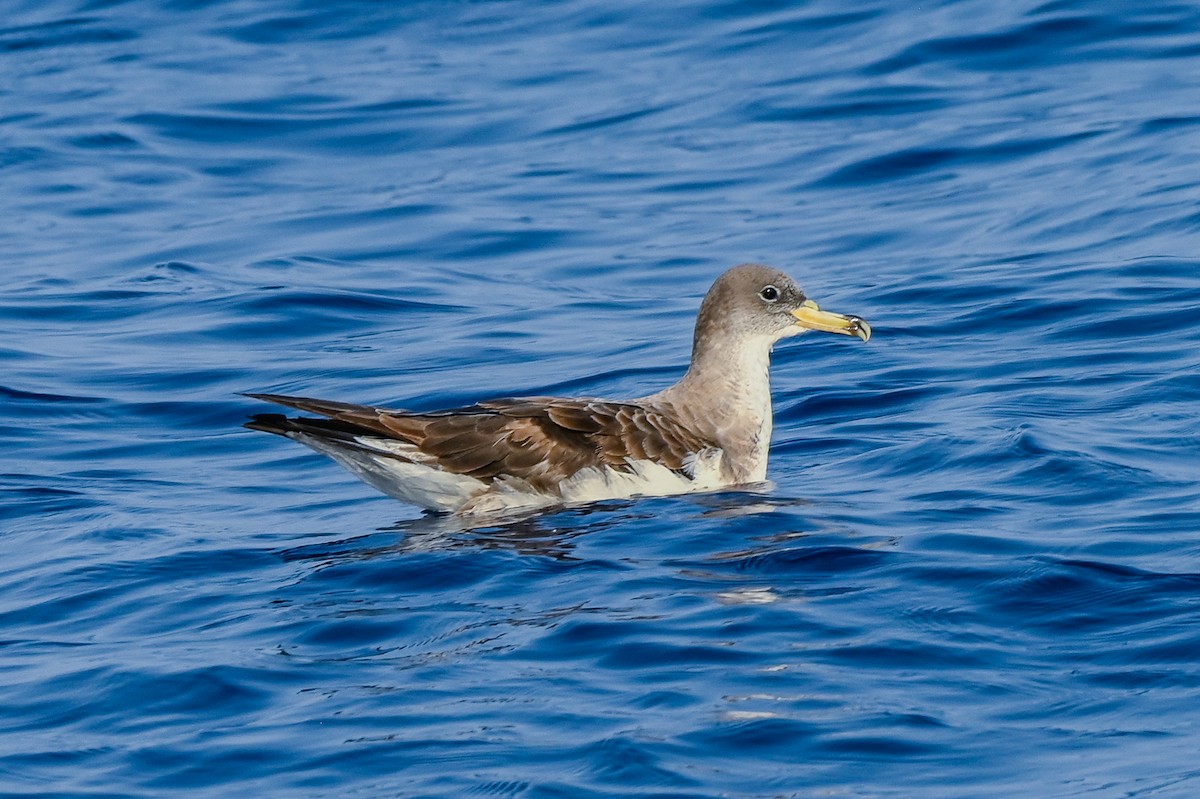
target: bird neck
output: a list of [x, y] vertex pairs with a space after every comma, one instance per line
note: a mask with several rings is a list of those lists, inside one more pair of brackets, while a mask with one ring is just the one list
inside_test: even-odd
[[697, 340], [690, 369], [679, 382], [649, 399], [668, 404], [695, 429], [700, 430], [725, 452], [725, 469], [733, 483], [761, 482], [766, 476], [767, 455], [772, 429], [772, 409], [769, 374], [770, 351], [773, 341], [744, 338], [720, 342]]

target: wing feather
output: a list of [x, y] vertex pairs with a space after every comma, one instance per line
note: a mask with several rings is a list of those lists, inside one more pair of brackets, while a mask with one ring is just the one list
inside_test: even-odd
[[[717, 446], [656, 409], [631, 403], [537, 397], [491, 401], [468, 407], [429, 413], [418, 413], [312, 399], [260, 394], [252, 396], [327, 418], [323, 420], [290, 419], [291, 430], [301, 424], [308, 435], [326, 435], [344, 445], [359, 436], [397, 441], [416, 449], [422, 463], [489, 483], [501, 478], [521, 479], [537, 490], [553, 492], [560, 481], [588, 467], [629, 471], [631, 461], [650, 459], [680, 474], [687, 474], [694, 455]], [[260, 420], [265, 417], [256, 417], [260, 429], [287, 434], [278, 422], [268, 425]], [[395, 457], [404, 459], [403, 447], [396, 449]]]

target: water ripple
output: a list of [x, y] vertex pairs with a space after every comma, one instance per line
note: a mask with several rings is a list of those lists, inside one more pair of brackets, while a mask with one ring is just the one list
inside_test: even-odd
[[[136, 4], [65, 0], [13, 5], [0, 28], [0, 237], [6, 272], [0, 291], [0, 521], [0, 774], [12, 796], [800, 797], [1192, 797], [1197, 791], [1195, 703], [1200, 544], [1197, 208], [1196, 8], [1167, 0], [1124, 8], [1083, 0], [915, 5], [759, 2], [358, 4], [276, 0]], [[642, 396], [666, 385], [686, 368], [696, 305], [713, 275], [746, 259], [785, 266], [823, 306], [872, 320], [870, 344], [816, 334], [780, 343], [774, 355], [775, 430], [769, 483], [715, 494], [600, 503], [479, 526], [424, 514], [377, 494], [313, 452], [241, 428], [256, 407], [239, 392], [272, 390], [433, 410], [500, 395]]]

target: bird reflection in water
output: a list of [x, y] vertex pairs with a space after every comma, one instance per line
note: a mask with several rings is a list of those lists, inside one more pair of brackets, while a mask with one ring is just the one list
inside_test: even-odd
[[686, 504], [700, 507], [701, 517], [729, 519], [766, 514], [808, 504], [807, 500], [765, 495], [770, 484], [738, 490], [655, 500], [609, 500], [561, 509], [481, 520], [436, 514], [401, 520], [371, 532], [338, 540], [291, 548], [282, 553], [287, 560], [317, 560], [333, 562], [410, 553], [421, 553], [475, 548], [511, 551], [523, 555], [548, 557], [558, 560], [579, 560], [573, 553], [577, 540], [620, 524], [656, 518], [661, 504]]

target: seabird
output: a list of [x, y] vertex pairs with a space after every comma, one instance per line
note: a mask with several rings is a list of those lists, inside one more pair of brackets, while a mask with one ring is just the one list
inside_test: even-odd
[[764, 482], [773, 423], [769, 376], [769, 356], [775, 342], [813, 329], [870, 339], [871, 327], [864, 319], [822, 311], [787, 274], [761, 264], [740, 264], [721, 275], [706, 294], [697, 317], [690, 368], [675, 385], [641, 399], [618, 401], [583, 398], [534, 397], [483, 401], [472, 406], [432, 412], [415, 412], [256, 392], [247, 395], [322, 418], [256, 414], [245, 427], [286, 436], [329, 456], [374, 488], [429, 511], [481, 515], [632, 496], [667, 495]]

